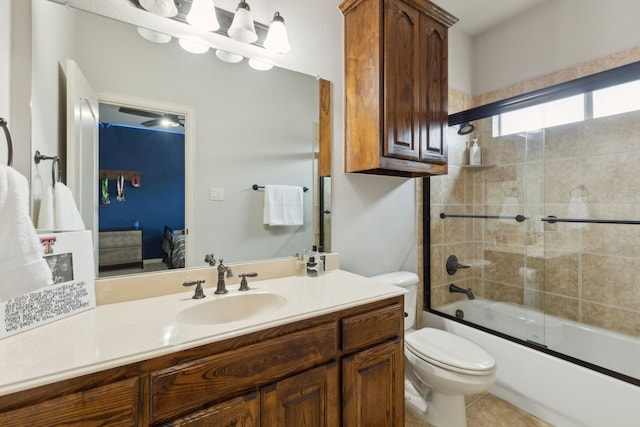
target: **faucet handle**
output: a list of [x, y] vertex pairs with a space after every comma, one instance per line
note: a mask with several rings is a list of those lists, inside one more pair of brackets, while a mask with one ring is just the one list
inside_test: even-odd
[[203, 291], [202, 284], [206, 281], [204, 280], [196, 280], [194, 281], [190, 281], [182, 283], [184, 284], [182, 285], [186, 287], [196, 285], [196, 287], [194, 295], [191, 299], [200, 299], [205, 298], [205, 296]]
[[238, 275], [242, 278], [241, 281], [239, 291], [246, 291], [250, 290], [246, 277], [256, 277], [259, 275], [255, 272], [250, 272], [252, 273], [246, 273]]
[[214, 254], [207, 254], [204, 259], [204, 263], [205, 262], [209, 263], [210, 266], [215, 266], [216, 262], [215, 257], [214, 259]]

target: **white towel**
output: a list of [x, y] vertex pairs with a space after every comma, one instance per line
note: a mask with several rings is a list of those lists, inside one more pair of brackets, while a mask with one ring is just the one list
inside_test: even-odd
[[265, 185], [263, 221], [265, 225], [276, 226], [303, 225], [303, 191], [302, 187], [281, 185]]
[[59, 231], [76, 231], [85, 230], [85, 225], [75, 203], [71, 190], [64, 184], [60, 182], [56, 182], [54, 189], [54, 222], [55, 226], [54, 230]]
[[41, 201], [37, 224], [38, 229], [44, 230], [65, 231], [79, 231], [85, 229], [85, 225], [75, 203], [72, 193], [66, 185], [60, 182], [56, 182], [55, 187], [50, 186], [45, 190]]
[[45, 230], [54, 230], [54, 199], [53, 188], [49, 185], [44, 191], [42, 197], [39, 210], [36, 224], [38, 229]]
[[47, 286], [52, 284], [52, 275], [47, 263], [42, 257], [43, 251], [28, 211], [29, 199], [29, 189], [27, 179], [14, 169], [0, 164], [0, 301], [4, 301]]

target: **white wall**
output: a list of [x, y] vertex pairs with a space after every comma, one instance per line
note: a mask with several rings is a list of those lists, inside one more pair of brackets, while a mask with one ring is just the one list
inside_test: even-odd
[[[11, 24], [10, 20], [11, 12], [11, 5], [9, 0], [0, 0], [0, 117], [10, 120], [9, 113], [9, 87], [10, 75], [9, 71], [10, 67], [10, 36]], [[6, 165], [6, 150], [0, 148], [0, 162]]]
[[481, 94], [530, 78], [545, 74], [640, 45], [640, 31], [637, 31], [637, 20], [640, 15], [640, 3], [636, 0], [617, 0], [613, 2], [598, 0], [555, 0], [546, 2], [501, 26], [479, 36], [474, 41], [474, 95]]
[[[13, 141], [14, 156], [13, 167], [28, 178], [30, 173], [31, 163], [29, 106], [30, 96], [30, 80], [31, 60], [30, 56], [31, 30], [30, 18], [31, 8], [30, 2], [19, 0], [3, 0], [5, 9], [9, 13], [10, 21], [9, 28], [11, 32], [9, 40], [4, 39], [4, 47], [8, 47], [7, 51], [10, 58], [7, 64], [9, 71], [9, 81], [8, 102], [9, 110], [5, 117], [8, 121]], [[3, 15], [3, 19], [9, 19]]]
[[449, 87], [453, 88], [468, 94], [473, 93], [473, 61], [474, 57], [473, 42], [472, 38], [460, 31], [456, 31], [455, 23], [449, 32], [449, 38], [448, 69]]

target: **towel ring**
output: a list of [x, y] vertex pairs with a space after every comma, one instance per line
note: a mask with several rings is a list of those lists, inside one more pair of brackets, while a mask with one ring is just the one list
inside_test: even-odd
[[[52, 163], [52, 184], [54, 187], [57, 182], [61, 182], [61, 171], [59, 165], [59, 157], [55, 156]], [[56, 168], [58, 173], [58, 177], [56, 180]]]
[[4, 118], [0, 118], [0, 127], [2, 127], [4, 132], [7, 144], [8, 156], [7, 166], [12, 166], [13, 153], [13, 149], [11, 137], [10, 133], [8, 129], [6, 120]]

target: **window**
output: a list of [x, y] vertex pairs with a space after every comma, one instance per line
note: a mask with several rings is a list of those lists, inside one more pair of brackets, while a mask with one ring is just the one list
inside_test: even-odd
[[548, 102], [497, 115], [493, 117], [493, 137], [508, 135], [581, 121], [585, 120], [585, 95], [582, 94], [562, 99]]
[[594, 91], [593, 94], [593, 117], [598, 118], [638, 110], [640, 110], [640, 80], [628, 83], [622, 84]]

